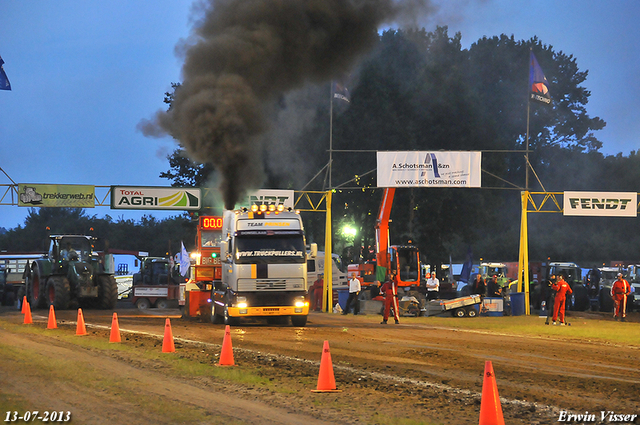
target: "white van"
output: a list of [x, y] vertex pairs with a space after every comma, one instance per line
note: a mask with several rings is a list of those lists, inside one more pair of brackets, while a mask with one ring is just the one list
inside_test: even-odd
[[[341, 289], [348, 289], [348, 277], [340, 257], [336, 254], [332, 254], [332, 287], [334, 290]], [[311, 286], [317, 279], [319, 274], [324, 274], [324, 265], [325, 257], [324, 252], [319, 251], [316, 257], [307, 260], [307, 269], [308, 285]]]

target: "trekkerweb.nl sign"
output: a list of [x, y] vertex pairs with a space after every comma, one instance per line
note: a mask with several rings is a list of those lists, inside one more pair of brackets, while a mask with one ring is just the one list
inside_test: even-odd
[[637, 192], [564, 192], [563, 197], [563, 215], [568, 216], [599, 216], [622, 217], [637, 217]]
[[18, 185], [19, 198], [18, 201], [18, 206], [27, 207], [61, 207], [84, 208], [95, 208], [95, 186], [87, 185], [41, 184], [21, 184]]
[[450, 152], [438, 151], [433, 153], [412, 151], [400, 152], [377, 152], [377, 187], [472, 187], [476, 188], [481, 187], [481, 152]]

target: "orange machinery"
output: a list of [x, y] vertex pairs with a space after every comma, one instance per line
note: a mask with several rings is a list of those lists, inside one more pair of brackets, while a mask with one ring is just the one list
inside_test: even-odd
[[196, 250], [190, 255], [195, 261], [191, 268], [191, 279], [182, 286], [181, 290], [180, 303], [184, 308], [184, 315], [188, 317], [207, 316], [211, 315], [211, 294], [215, 281], [221, 281], [221, 264], [219, 243], [222, 237], [222, 217], [214, 216], [200, 216], [198, 222], [196, 240]]
[[390, 215], [396, 188], [385, 188], [378, 215], [375, 228], [376, 234], [376, 258], [375, 265], [371, 263], [348, 265], [348, 271], [349, 277], [354, 271], [364, 287], [370, 286], [375, 281], [383, 282], [388, 271], [396, 269], [398, 280], [398, 286], [414, 289], [420, 287], [420, 255], [417, 247], [412, 245], [390, 245], [389, 228]]

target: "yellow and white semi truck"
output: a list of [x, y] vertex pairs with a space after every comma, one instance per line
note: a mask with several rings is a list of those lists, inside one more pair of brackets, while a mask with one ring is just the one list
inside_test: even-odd
[[310, 255], [307, 253], [303, 223], [299, 213], [280, 205], [263, 205], [231, 211], [225, 211], [223, 217], [222, 239], [220, 243], [222, 274], [220, 281], [214, 281], [214, 288], [212, 294], [212, 321], [228, 324], [236, 324], [243, 318], [266, 317], [270, 323], [283, 324], [289, 321], [295, 326], [306, 326], [309, 307], [307, 272], [307, 258], [317, 255], [317, 244], [312, 244]]

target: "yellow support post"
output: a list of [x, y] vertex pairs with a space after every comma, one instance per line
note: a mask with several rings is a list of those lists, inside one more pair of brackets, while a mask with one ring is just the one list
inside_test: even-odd
[[528, 244], [527, 208], [529, 195], [528, 191], [521, 192], [522, 207], [521, 226], [520, 233], [519, 262], [518, 273], [517, 277], [519, 282], [518, 289], [524, 292], [525, 302], [525, 314], [530, 316], [529, 287], [529, 267]]
[[331, 312], [333, 307], [332, 274], [332, 237], [331, 214], [332, 191], [330, 189], [326, 195], [326, 215], [325, 238], [324, 268], [323, 307], [325, 312]]

